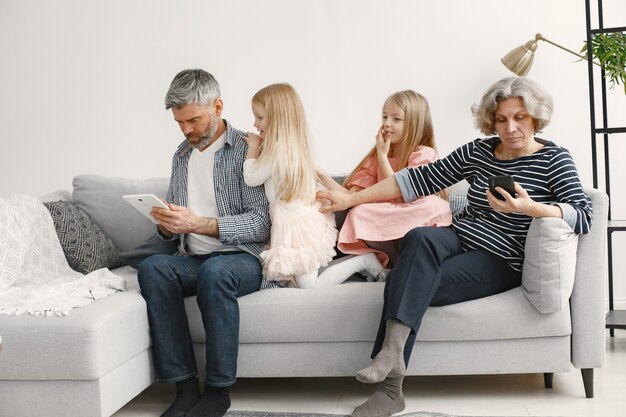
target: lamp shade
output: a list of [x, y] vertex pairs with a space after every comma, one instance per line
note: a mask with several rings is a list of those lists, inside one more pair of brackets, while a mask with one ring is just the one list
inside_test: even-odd
[[529, 71], [534, 59], [534, 53], [537, 48], [537, 40], [531, 40], [521, 46], [514, 49], [501, 59], [502, 63], [512, 72], [520, 76], [525, 76]]

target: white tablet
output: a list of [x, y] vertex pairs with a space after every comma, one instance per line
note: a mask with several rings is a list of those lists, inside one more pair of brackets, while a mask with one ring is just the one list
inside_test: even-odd
[[150, 214], [152, 207], [159, 207], [169, 209], [169, 207], [159, 199], [156, 195], [152, 194], [136, 194], [132, 195], [123, 195], [123, 198], [139, 211], [151, 221], [155, 224], [159, 224]]

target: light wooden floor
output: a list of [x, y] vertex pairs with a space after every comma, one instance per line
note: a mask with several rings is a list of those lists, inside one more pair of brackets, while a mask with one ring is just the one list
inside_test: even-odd
[[[407, 406], [403, 412], [427, 411], [470, 416], [548, 416], [571, 417], [626, 417], [626, 330], [617, 330], [614, 337], [607, 336], [606, 362], [603, 368], [595, 370], [594, 399], [585, 398], [580, 371], [574, 368], [568, 373], [554, 374], [554, 389], [544, 389], [543, 374], [517, 375], [422, 377], [409, 377], [403, 382]], [[351, 378], [291, 378], [287, 379], [240, 379], [232, 391], [232, 410], [302, 412], [348, 414], [372, 392], [373, 386], [362, 384]], [[155, 384], [146, 390], [114, 415], [114, 417], [157, 417], [168, 407], [173, 398], [173, 386]]]

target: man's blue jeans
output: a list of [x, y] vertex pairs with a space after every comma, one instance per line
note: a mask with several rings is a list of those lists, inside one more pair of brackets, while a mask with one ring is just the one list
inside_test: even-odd
[[262, 268], [258, 258], [245, 252], [216, 252], [208, 255], [188, 256], [154, 255], [141, 262], [138, 273], [139, 284], [147, 306], [153, 354], [160, 382], [174, 383], [197, 375], [197, 368], [183, 299], [197, 294], [197, 302], [200, 309], [206, 335], [206, 384], [213, 387], [228, 387], [235, 383], [236, 376], [239, 336], [239, 310], [237, 298], [259, 290], [262, 278]]

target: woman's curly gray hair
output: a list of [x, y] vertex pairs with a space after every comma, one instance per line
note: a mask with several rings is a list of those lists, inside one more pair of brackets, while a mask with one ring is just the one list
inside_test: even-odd
[[522, 99], [524, 106], [529, 115], [534, 119], [535, 125], [535, 132], [540, 132], [548, 125], [551, 119], [553, 108], [553, 102], [551, 97], [537, 82], [525, 77], [509, 77], [496, 82], [483, 96], [480, 103], [472, 105], [472, 112], [474, 116], [475, 126], [482, 132], [488, 135], [495, 134], [495, 114], [498, 102], [514, 97], [518, 97]]

